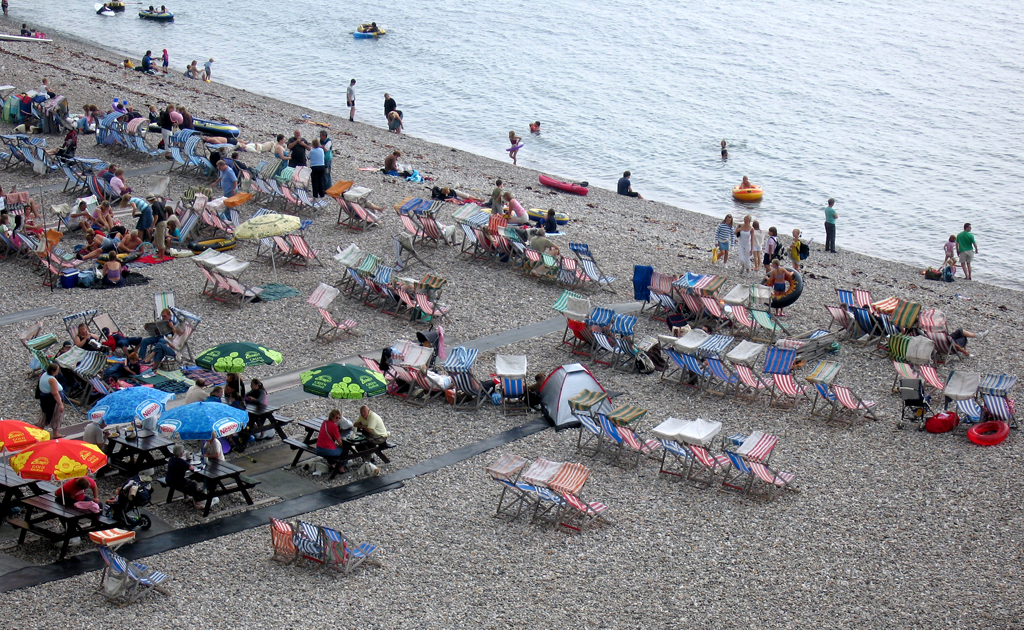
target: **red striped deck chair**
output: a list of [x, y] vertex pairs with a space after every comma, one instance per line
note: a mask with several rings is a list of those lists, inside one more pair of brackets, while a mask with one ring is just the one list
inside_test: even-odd
[[429, 300], [426, 294], [422, 293], [416, 293], [415, 297], [417, 305], [423, 315], [430, 317], [429, 326], [431, 330], [450, 312], [451, 308]]
[[891, 297], [886, 299], [877, 301], [872, 303], [867, 307], [874, 312], [880, 314], [892, 315], [899, 303], [899, 299], [895, 297]]
[[936, 309], [926, 309], [921, 311], [918, 320], [918, 325], [923, 332], [936, 331], [947, 331], [947, 319], [943, 311]]
[[504, 229], [507, 227], [508, 223], [507, 219], [501, 215], [492, 214], [489, 218], [487, 230], [490, 235], [498, 236], [504, 233]]
[[664, 321], [666, 316], [676, 311], [677, 305], [671, 294], [674, 289], [672, 284], [676, 278], [656, 271], [652, 273], [649, 287], [650, 295], [656, 302], [658, 308], [653, 310], [652, 315], [652, 319]]
[[754, 329], [759, 325], [751, 318], [750, 313], [746, 307], [741, 305], [731, 305], [731, 315], [736, 328], [736, 332], [745, 334], [748, 337], [753, 337]]
[[712, 325], [717, 326], [730, 323], [730, 319], [725, 313], [721, 304], [716, 297], [701, 296], [701, 300], [706, 317]]
[[298, 212], [305, 207], [301, 200], [296, 197], [291, 189], [286, 185], [281, 185], [279, 189], [284, 199], [284, 209], [287, 211], [290, 205]]
[[481, 247], [479, 243], [472, 227], [462, 223], [458, 223], [459, 227], [463, 233], [463, 237], [460, 249], [459, 256], [465, 255], [468, 260], [486, 260], [487, 256], [481, 255]]
[[547, 481], [544, 485], [548, 488], [562, 494], [568, 494], [579, 495], [590, 475], [590, 469], [583, 465], [578, 463], [565, 463], [558, 470], [556, 474]]
[[749, 462], [754, 462], [767, 463], [779, 441], [779, 437], [758, 431], [753, 431], [736, 450], [737, 453]]
[[294, 532], [293, 527], [288, 523], [284, 521], [270, 517], [270, 532], [272, 537], [271, 541], [273, 554], [271, 559], [287, 564], [291, 564], [296, 561], [298, 555], [298, 551], [293, 542]]
[[427, 236], [425, 232], [419, 228], [409, 215], [401, 215], [400, 218], [406, 232], [412, 236], [414, 245], [418, 242], [422, 242]]
[[395, 286], [394, 292], [400, 303], [397, 309], [396, 315], [399, 315], [405, 312], [409, 312], [417, 307], [417, 303], [409, 294], [405, 289], [400, 286]]
[[848, 413], [844, 413], [842, 408], [837, 410], [836, 419], [843, 421], [845, 416], [849, 416], [846, 420], [852, 426], [864, 416], [873, 420], [879, 420], [872, 409], [876, 404], [872, 401], [865, 401], [858, 397], [853, 391], [846, 387], [838, 385], [833, 385], [833, 390], [839, 403]]
[[427, 378], [425, 373], [418, 369], [412, 368], [406, 372], [412, 379], [415, 388], [419, 388], [423, 391], [415, 396], [411, 394], [405, 397], [406, 402], [415, 406], [424, 406], [429, 402], [440, 397], [444, 396], [444, 389], [434, 384], [431, 380]]
[[703, 446], [687, 444], [687, 448], [691, 451], [693, 458], [686, 479], [696, 484], [708, 487], [720, 482], [716, 475], [721, 474], [725, 475], [731, 466], [730, 459], [725, 455], [712, 455]]
[[737, 386], [736, 394], [737, 398], [747, 400], [748, 404], [759, 398], [762, 392], [769, 392], [769, 387], [758, 375], [754, 373], [750, 367], [740, 364], [734, 364], [740, 382]]
[[485, 255], [483, 259], [489, 262], [497, 257], [498, 252], [490, 236], [482, 229], [478, 228], [473, 229], [478, 245]]
[[874, 312], [872, 305], [873, 300], [870, 291], [859, 289], [854, 289], [853, 292], [854, 302], [852, 305], [857, 307], [866, 308], [870, 311]]
[[321, 323], [313, 340], [321, 339], [331, 341], [341, 334], [354, 334], [353, 329], [358, 325], [354, 320], [348, 319], [339, 322], [334, 319], [328, 309], [334, 298], [339, 294], [338, 290], [321, 282], [306, 302], [315, 307], [321, 316]]
[[382, 225], [380, 218], [372, 212], [364, 208], [357, 203], [349, 201], [348, 204], [355, 216], [354, 224], [351, 227], [356, 230], [364, 230], [373, 227], [378, 227]]
[[[502, 485], [502, 489], [494, 517], [516, 510], [514, 517], [518, 517], [529, 497], [529, 493], [517, 487], [516, 483], [522, 472], [529, 462], [525, 459], [513, 454], [504, 454], [484, 470], [490, 478]], [[509, 499], [506, 503], [506, 495]]]
[[928, 365], [920, 365], [919, 367], [921, 376], [928, 385], [933, 388], [934, 392], [942, 392], [945, 388], [945, 383], [938, 374], [936, 369], [932, 366]]
[[549, 492], [547, 488], [549, 482], [554, 479], [565, 465], [564, 463], [550, 461], [543, 458], [538, 458], [521, 474], [521, 480], [526, 483], [532, 485], [540, 498], [535, 504], [531, 522], [536, 522], [543, 519], [553, 510], [557, 514], [561, 501], [553, 497], [546, 497], [548, 501], [544, 501], [544, 493]]
[[277, 248], [277, 254], [281, 256], [282, 262], [290, 264], [294, 262], [298, 255], [294, 251], [291, 244], [282, 236], [273, 236], [273, 240]]
[[824, 305], [830, 315], [831, 319], [827, 330], [831, 331], [833, 325], [838, 325], [839, 329], [843, 330], [848, 334], [852, 333], [854, 323], [848, 311], [844, 308], [840, 306], [836, 306]]
[[364, 228], [358, 224], [358, 219], [355, 213], [350, 207], [347, 201], [340, 196], [335, 199], [339, 207], [336, 225], [343, 226], [352, 230], [360, 231]]
[[623, 452], [632, 455], [633, 464], [629, 468], [634, 468], [639, 464], [641, 457], [656, 457], [655, 452], [663, 446], [658, 440], [654, 439], [643, 440], [630, 428], [622, 426], [617, 427], [619, 435], [622, 439]]
[[705, 315], [705, 311], [703, 302], [696, 295], [689, 293], [681, 293], [680, 296], [687, 309], [693, 316], [695, 322], [701, 320]]
[[442, 243], [447, 246], [452, 245], [445, 237], [442, 228], [433, 216], [423, 215], [419, 219], [424, 234], [424, 238], [420, 241], [428, 240], [438, 246]]
[[313, 261], [322, 267], [324, 263], [317, 257], [321, 250], [311, 248], [306, 241], [303, 235], [296, 234], [290, 234], [288, 237], [293, 251], [295, 255], [293, 264], [301, 266], [306, 266], [309, 262]]
[[[777, 472], [760, 463], [751, 462], [750, 467], [753, 474], [752, 483], [748, 493], [752, 497], [770, 500], [781, 490], [786, 489], [791, 489], [791, 483], [795, 478], [795, 474], [784, 472]], [[763, 489], [759, 486], [763, 484]]]
[[957, 359], [961, 357], [960, 352], [956, 347], [950, 335], [944, 330], [938, 330], [934, 331], [925, 331], [924, 334], [927, 338], [933, 341], [935, 348], [936, 363], [944, 363], [953, 359]]
[[592, 358], [597, 343], [590, 328], [582, 321], [567, 319], [567, 327], [572, 332], [575, 339], [572, 346], [571, 353]]
[[580, 533], [586, 528], [598, 522], [602, 522], [613, 525], [615, 521], [610, 518], [608, 506], [599, 501], [587, 502], [577, 496], [567, 493], [561, 495], [564, 501], [564, 505], [560, 517], [556, 522], [556, 528], [566, 528]]

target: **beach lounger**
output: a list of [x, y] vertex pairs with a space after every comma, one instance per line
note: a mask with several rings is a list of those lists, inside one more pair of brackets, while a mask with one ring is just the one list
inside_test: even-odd
[[588, 503], [571, 493], [562, 493], [561, 496], [564, 502], [564, 507], [561, 515], [557, 521], [556, 526], [560, 528], [564, 527], [580, 533], [586, 528], [598, 522], [614, 524], [608, 512], [608, 506], [598, 501]]
[[328, 560], [323, 540], [322, 532], [318, 526], [299, 520], [293, 536], [293, 544], [298, 549], [297, 562], [306, 561], [316, 563], [321, 569]]
[[769, 407], [776, 406], [776, 402], [783, 403], [786, 399], [790, 399], [790, 403], [784, 408], [795, 408], [801, 400], [807, 398], [807, 388], [799, 386], [795, 381], [792, 372], [793, 365], [796, 355], [795, 351], [772, 347], [767, 350], [764, 364], [763, 373], [772, 377], [773, 386], [770, 392]]
[[686, 477], [687, 480], [701, 486], [709, 487], [720, 483], [718, 474], [724, 475], [720, 479], [726, 479], [725, 475], [731, 466], [730, 458], [725, 455], [713, 455], [702, 446], [694, 444], [686, 444], [687, 448], [692, 452], [691, 464]]
[[321, 339], [332, 342], [340, 334], [352, 335], [357, 324], [354, 320], [348, 319], [339, 322], [334, 319], [329, 310], [330, 305], [340, 292], [335, 288], [321, 282], [307, 300], [307, 303], [316, 308], [321, 317], [321, 321], [313, 340]]
[[867, 401], [863, 400], [849, 388], [839, 385], [833, 385], [832, 387], [836, 398], [842, 409], [837, 407], [837, 412], [834, 418], [840, 421], [847, 421], [852, 428], [859, 419], [866, 417], [876, 421], [880, 419], [873, 411], [875, 404], [873, 401]]
[[777, 317], [772, 316], [768, 311], [759, 309], [752, 309], [750, 312], [754, 320], [767, 337], [759, 339], [770, 343], [775, 341], [776, 337], [779, 332], [787, 336], [791, 336], [790, 331], [779, 321]]
[[620, 426], [617, 427], [619, 435], [622, 439], [623, 453], [633, 455], [631, 468], [635, 468], [638, 465], [642, 457], [652, 457], [661, 446], [661, 443], [655, 439], [641, 439], [631, 428]]
[[164, 585], [169, 579], [168, 575], [136, 562], [127, 560], [116, 553], [108, 546], [99, 546], [99, 551], [106, 567], [101, 574], [100, 591], [107, 600], [122, 605], [126, 605], [136, 601], [152, 592], [158, 592], [164, 595], [171, 595]]
[[750, 461], [749, 465], [753, 475], [748, 493], [749, 496], [771, 500], [782, 490], [791, 489], [791, 484], [795, 478], [794, 474], [781, 471], [777, 472], [763, 464]]
[[593, 256], [587, 243], [570, 243], [569, 248], [576, 256], [583, 273], [604, 290], [615, 293], [615, 289], [611, 285], [617, 278], [609, 276], [602, 271]]

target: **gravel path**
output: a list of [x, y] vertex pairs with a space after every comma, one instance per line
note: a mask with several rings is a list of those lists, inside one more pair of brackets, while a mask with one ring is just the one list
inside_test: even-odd
[[[1016, 494], [1022, 447], [1016, 432], [1000, 447], [982, 449], [955, 435], [893, 431], [900, 404], [889, 392], [893, 368], [866, 350], [843, 343], [839, 381], [878, 403], [884, 421], [847, 430], [807, 420], [807, 405], [788, 412], [692, 394], [657, 378], [593, 369], [607, 390], [626, 392], [619, 400], [648, 408], [647, 429], [669, 416], [719, 418], [728, 432], [759, 429], [782, 437], [772, 463], [796, 474], [799, 491], [766, 505], [658, 478], [654, 461], [629, 472], [575, 453], [575, 432], [546, 432], [411, 482], [406, 487], [305, 516], [383, 545], [384, 565], [342, 580], [270, 562], [266, 529], [249, 531], [146, 559], [173, 577], [174, 598], [155, 597], [125, 610], [113, 610], [91, 594], [98, 577], [92, 574], [0, 596], [12, 628], [105, 627], [321, 627], [327, 617], [343, 627], [507, 627], [512, 626], [657, 627], [1021, 627], [1021, 522]], [[595, 302], [628, 301], [633, 264], [650, 264], [660, 271], [724, 272], [740, 283], [738, 268], [711, 267], [708, 255], [716, 219], [595, 189], [585, 198], [551, 192], [537, 185], [536, 172], [220, 86], [119, 71], [113, 54], [59, 38], [50, 48], [10, 42], [0, 54], [5, 81], [29, 89], [44, 76], [78, 108], [86, 101], [104, 105], [116, 96], [138, 103], [185, 102], [197, 116], [231, 119], [251, 141], [300, 128], [310, 138], [317, 128], [290, 122], [305, 113], [332, 125], [336, 176], [373, 188], [373, 201], [386, 207], [384, 228], [356, 235], [334, 228], [334, 212], [321, 213], [306, 235], [312, 245], [331, 251], [351, 242], [391, 260], [390, 237], [402, 229], [389, 207], [407, 196], [428, 194], [423, 187], [361, 171], [397, 147], [432, 183], [488, 194], [496, 176], [528, 207], [555, 208], [572, 216], [568, 239], [588, 242], [607, 273], [620, 277], [618, 295], [595, 294]], [[338, 298], [339, 311], [360, 321], [360, 338], [327, 345], [310, 341], [318, 316], [300, 297], [232, 310], [199, 296], [200, 276], [186, 259], [140, 269], [150, 285], [106, 291], [39, 289], [39, 279], [25, 263], [7, 260], [0, 295], [0, 313], [53, 304], [69, 312], [93, 307], [108, 311], [124, 330], [137, 333], [152, 316], [152, 292], [173, 289], [178, 305], [203, 316], [195, 348], [245, 338], [282, 351], [286, 363], [252, 373], [259, 377], [378, 348], [414, 333], [408, 324]], [[996, 331], [970, 348], [977, 355], [958, 364], [961, 369], [1022, 374], [1022, 293], [977, 283], [925, 282], [913, 268], [850, 252], [823, 254], [818, 237], [807, 265], [805, 294], [789, 312], [786, 325], [801, 330], [826, 324], [836, 287], [870, 289], [876, 297], [903, 296], [946, 311], [951, 327]], [[499, 489], [483, 475], [484, 466], [504, 451], [593, 466], [586, 495], [610, 504], [619, 523], [578, 536], [556, 534], [522, 522], [510, 524], [490, 517]], [[450, 279], [442, 300], [454, 307], [446, 329], [450, 339], [468, 339], [546, 319], [560, 290], [528, 280], [507, 269], [468, 264], [443, 248], [424, 254], [434, 271]], [[391, 398], [372, 401], [400, 445], [388, 470], [397, 470], [516, 425], [489, 405], [476, 414], [457, 414], [439, 402], [418, 410]], [[0, 328], [0, 373], [7, 375], [0, 398], [4, 417], [36, 418], [18, 324]], [[561, 333], [499, 349], [529, 356], [531, 374], [572, 360], [557, 347]], [[280, 272], [280, 280], [306, 294], [343, 271], [328, 258], [324, 268]], [[3, 186], [58, 182], [16, 169], [2, 173]], [[316, 399], [281, 410], [292, 417], [324, 414], [332, 405]], [[270, 267], [255, 263], [244, 278], [252, 285], [272, 282]], [[171, 197], [203, 180], [174, 176]], [[637, 335], [663, 333], [665, 325], [643, 318]], [[83, 136], [80, 155], [112, 157]], [[478, 374], [493, 370], [493, 351], [478, 358]], [[196, 517], [171, 508], [161, 514], [186, 524]], [[130, 169], [153, 163], [119, 155], [115, 159]], [[249, 260], [255, 251], [246, 243], [233, 253]], [[149, 176], [128, 183], [141, 191], [154, 180]], [[46, 329], [59, 333], [60, 319], [47, 318]], [[818, 218], [805, 231], [817, 237]]]

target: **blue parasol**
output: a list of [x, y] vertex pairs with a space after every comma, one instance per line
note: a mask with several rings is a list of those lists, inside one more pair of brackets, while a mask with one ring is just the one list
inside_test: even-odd
[[155, 424], [165, 410], [165, 402], [175, 396], [173, 394], [149, 387], [138, 386], [120, 390], [107, 395], [98, 401], [89, 413], [90, 420], [103, 420], [108, 425], [114, 425], [138, 421], [143, 426]]
[[158, 424], [160, 435], [185, 440], [208, 440], [215, 431], [219, 438], [239, 432], [248, 422], [248, 415], [247, 411], [216, 402], [196, 402], [172, 409], [162, 416]]

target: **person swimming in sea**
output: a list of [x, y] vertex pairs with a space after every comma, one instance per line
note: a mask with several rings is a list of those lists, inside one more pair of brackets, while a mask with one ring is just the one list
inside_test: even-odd
[[541, 123], [539, 120], [529, 124], [530, 133], [539, 134], [541, 130]]
[[750, 189], [756, 187], [749, 181], [747, 176], [743, 176], [741, 184], [739, 186], [740, 189]]
[[721, 142], [721, 155], [722, 159], [727, 159], [728, 157], [728, 153], [726, 140], [723, 139]]

